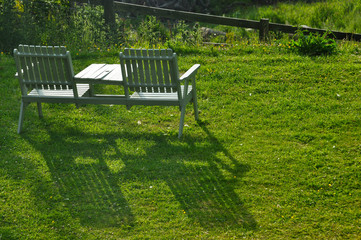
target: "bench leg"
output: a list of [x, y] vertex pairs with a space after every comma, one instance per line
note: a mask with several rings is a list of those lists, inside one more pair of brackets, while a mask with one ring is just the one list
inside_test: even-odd
[[89, 84], [89, 89], [87, 93], [87, 94], [89, 97], [93, 97], [94, 95], [94, 89], [93, 84]]
[[23, 121], [24, 119], [25, 109], [28, 104], [29, 103], [23, 103], [25, 102], [21, 101], [20, 111], [19, 120], [18, 127], [18, 131], [17, 129], [18, 134], [20, 134], [22, 130]]
[[39, 118], [43, 118], [42, 107], [41, 102], [37, 102], [37, 106], [38, 110]]
[[186, 106], [184, 105], [185, 106], [181, 106], [181, 114], [180, 118], [179, 133], [178, 138], [181, 138], [183, 132], [184, 122], [185, 114]]
[[193, 89], [192, 92], [192, 98], [194, 110], [195, 118], [195, 120], [199, 120], [198, 106], [197, 101], [197, 97], [195, 89]]

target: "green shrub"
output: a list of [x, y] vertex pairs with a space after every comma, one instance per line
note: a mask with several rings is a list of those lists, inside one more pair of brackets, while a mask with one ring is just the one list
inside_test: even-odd
[[318, 55], [328, 55], [332, 54], [336, 52], [337, 45], [334, 39], [329, 38], [329, 32], [327, 32], [322, 35], [321, 35], [317, 33], [312, 33], [306, 34], [309, 32], [305, 31], [298, 31], [296, 35], [297, 40], [291, 40], [291, 41], [288, 46], [291, 50], [295, 51], [301, 54], [309, 55], [313, 56]]
[[145, 42], [149, 42], [147, 43], [154, 44], [160, 42], [164, 42], [165, 40], [169, 38], [169, 32], [162, 22], [161, 22], [154, 16], [147, 16], [145, 20], [142, 21], [138, 28], [138, 32], [139, 40]]
[[102, 45], [106, 40], [106, 36], [107, 34], [104, 27], [105, 23], [103, 16], [103, 8], [100, 6], [91, 6], [86, 4], [81, 6], [76, 6], [75, 10], [72, 16], [72, 23], [71, 21], [72, 31], [68, 32], [67, 42], [72, 43], [83, 48], [87, 48], [95, 46]]
[[195, 24], [193, 28], [184, 22], [186, 21], [177, 21], [174, 25], [172, 29], [172, 35], [170, 41], [174, 44], [178, 44], [195, 45], [202, 42], [203, 40], [201, 32], [199, 26], [199, 24]]
[[21, 27], [21, 19], [17, 16], [16, 5], [15, 0], [10, 0], [6, 1], [0, 1], [0, 51], [11, 52], [14, 46], [14, 42], [19, 42], [22, 40]]

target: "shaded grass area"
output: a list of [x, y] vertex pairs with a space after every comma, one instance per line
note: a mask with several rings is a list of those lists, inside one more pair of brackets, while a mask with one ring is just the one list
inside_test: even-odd
[[[4, 239], [188, 239], [237, 239], [241, 238], [264, 239], [315, 238], [319, 239], [342, 238], [358, 239], [360, 234], [361, 198], [360, 76], [361, 57], [357, 54], [345, 53], [328, 57], [305, 57], [286, 52], [276, 46], [262, 45], [241, 47], [237, 49], [204, 49], [194, 53], [179, 52], [179, 63], [182, 72], [195, 63], [202, 64], [197, 81], [201, 122], [195, 123], [191, 105], [188, 109], [183, 139], [177, 140], [179, 110], [172, 107], [134, 107], [128, 112], [124, 106], [83, 106], [78, 109], [74, 105], [58, 104], [44, 104], [44, 119], [38, 119], [35, 104], [27, 107], [23, 135], [16, 134], [20, 94], [18, 84], [13, 77], [15, 66], [11, 57], [2, 55], [0, 62], [1, 90], [0, 123], [0, 236]], [[72, 56], [76, 72], [95, 62], [117, 63], [115, 54], [96, 56]], [[119, 90], [110, 88], [101, 90], [115, 92]]]

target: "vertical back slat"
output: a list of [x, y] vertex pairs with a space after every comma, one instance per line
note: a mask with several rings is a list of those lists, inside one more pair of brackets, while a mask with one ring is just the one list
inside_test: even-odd
[[[27, 73], [28, 81], [33, 81], [35, 77], [34, 75], [33, 66], [33, 57], [31, 56], [26, 56], [24, 57], [25, 65], [26, 70], [27, 68]], [[26, 45], [24, 45], [24, 52], [29, 53], [30, 53], [30, 46]], [[37, 85], [35, 84], [30, 84], [29, 88], [37, 88]]]
[[78, 97], [77, 96], [77, 88], [75, 87], [73, 87], [74, 81], [73, 76], [74, 78], [74, 73], [73, 66], [70, 53], [69, 50], [68, 52], [64, 46], [62, 50], [66, 56], [67, 57], [62, 60], [66, 61], [64, 63], [65, 73], [65, 77], [67, 84], [68, 89], [73, 89], [74, 91], [74, 96]]
[[[151, 77], [151, 81], [153, 85], [157, 85], [158, 84], [157, 79], [156, 68], [155, 61], [156, 60], [152, 59], [149, 60], [150, 65]], [[152, 49], [148, 50], [148, 56], [151, 58], [153, 58], [155, 56], [154, 51], [155, 50]], [[159, 93], [159, 89], [158, 87], [154, 87], [152, 90], [157, 93], [158, 91]]]
[[[127, 69], [128, 78], [127, 76], [127, 83], [129, 87], [130, 90], [133, 91], [135, 90], [134, 85], [133, 74], [135, 73], [133, 73], [131, 60], [126, 58], [125, 60], [125, 64]], [[128, 56], [130, 56], [130, 49], [126, 49], [125, 51], [125, 55]]]
[[138, 73], [138, 77], [139, 85], [141, 86], [140, 90], [143, 92], [146, 92], [147, 90], [146, 86], [145, 85], [145, 79], [143, 65], [143, 60], [141, 59], [143, 55], [142, 54], [143, 52], [139, 49], [138, 48], [135, 52], [135, 53], [137, 60], [135, 61], [137, 65]]
[[174, 88], [175, 86], [175, 82], [176, 82], [173, 75], [174, 70], [173, 69], [173, 65], [174, 57], [172, 53], [169, 53], [170, 60], [168, 61], [167, 62], [169, 69], [169, 73], [170, 89], [169, 87], [170, 91], [171, 92], [175, 92]]
[[[51, 69], [50, 70], [52, 74], [54, 83], [55, 82], [59, 82], [59, 76], [56, 61], [57, 60], [53, 57], [51, 57], [55, 54], [54, 52], [54, 48], [49, 46], [50, 47], [47, 47], [48, 52], [49, 56], [49, 60]], [[59, 90], [60, 88], [60, 86], [58, 85], [53, 85], [52, 87], [55, 89]]]
[[155, 57], [159, 58], [156, 61], [155, 59], [156, 68], [157, 84], [158, 82], [160, 92], [164, 92], [164, 86], [163, 77], [162, 64], [160, 59], [160, 51], [158, 50], [154, 50]]
[[[171, 92], [170, 84], [169, 71], [169, 67], [168, 62], [169, 64], [169, 59], [163, 59], [162, 62], [163, 71], [162, 71], [164, 79], [164, 83], [165, 87], [164, 91], [169, 93], [170, 92]], [[163, 57], [168, 57], [168, 50], [162, 48], [160, 56], [161, 55]]]
[[[127, 99], [129, 98], [129, 94], [128, 79], [130, 75], [129, 72], [130, 71], [126, 68], [128, 67], [125, 60], [125, 53], [122, 53], [122, 51], [119, 55], [120, 61], [121, 72], [124, 86], [124, 92]], [[128, 50], [126, 48], [125, 52]]]
[[[45, 70], [44, 57], [38, 57], [38, 66], [40, 78], [41, 81], [46, 81], [47, 79], [46, 73]], [[37, 54], [42, 54], [42, 48], [39, 46], [35, 46], [35, 52], [39, 53]], [[45, 89], [49, 89], [49, 86], [47, 84], [43, 84], [42, 88], [43, 87]]]
[[21, 53], [23, 53], [25, 49], [24, 45], [19, 45], [19, 54], [18, 59], [20, 67], [21, 68], [17, 71], [21, 71], [22, 77], [21, 81], [28, 87], [26, 88], [32, 88], [32, 86], [27, 85], [26, 82], [30, 81], [30, 75], [29, 73], [27, 64], [26, 59], [25, 57], [21, 56]]
[[25, 96], [27, 93], [27, 87], [24, 83], [23, 71], [21, 65], [20, 60], [19, 51], [18, 49], [14, 49], [14, 56], [17, 69], [18, 78], [22, 96]]
[[[48, 82], [53, 82], [54, 80], [51, 69], [51, 65], [50, 60], [48, 56], [48, 48], [46, 46], [42, 46], [41, 49], [42, 54], [44, 55], [43, 60], [45, 75]], [[55, 88], [51, 85], [49, 85], [50, 90]]]
[[60, 54], [66, 56], [65, 58], [61, 58], [62, 66], [62, 68], [63, 82], [68, 83], [62, 86], [64, 87], [62, 88], [67, 89], [71, 88], [72, 85], [68, 85], [69, 83], [73, 83], [73, 79], [74, 73], [72, 69], [70, 69], [72, 65], [70, 54], [66, 49], [65, 47], [60, 47]]
[[[59, 83], [64, 83], [66, 82], [64, 70], [63, 63], [65, 59], [66, 58], [55, 58], [55, 64], [57, 68], [57, 72], [56, 72]], [[60, 56], [61, 54], [61, 49], [57, 46], [53, 48], [53, 54]], [[60, 89], [67, 89], [65, 85], [57, 85], [56, 87]]]
[[[144, 68], [145, 82], [148, 87], [148, 89], [146, 90], [149, 92], [154, 92], [153, 87], [149, 87], [150, 86], [152, 85], [151, 80], [151, 76], [150, 67], [149, 63], [150, 61], [146, 59], [144, 59]], [[147, 50], [142, 50], [142, 55], [144, 56], [148, 56], [148, 54]]]
[[133, 70], [132, 72], [133, 80], [133, 84], [135, 88], [135, 91], [140, 91], [139, 87], [139, 83], [138, 70], [136, 59], [135, 61], [134, 59], [136, 55], [136, 53], [134, 49], [131, 49], [130, 51], [130, 55], [134, 58], [131, 61], [131, 65]]
[[[40, 84], [36, 84], [36, 88], [39, 89], [43, 89], [43, 85], [41, 84], [41, 80], [42, 80], [40, 75], [39, 66], [39, 61], [40, 57], [39, 57], [33, 56], [35, 57], [30, 57], [31, 59], [32, 67], [31, 69], [33, 73], [34, 77], [33, 79], [34, 81], [39, 83]], [[36, 50], [35, 46], [30, 46], [29, 48], [29, 52], [35, 55], [38, 53]]]
[[176, 53], [172, 53], [172, 61], [170, 61], [171, 68], [171, 79], [173, 87], [173, 91], [178, 91], [179, 94], [181, 91], [179, 81], [179, 71], [178, 66]]
[[27, 52], [28, 48], [28, 46], [24, 45], [20, 45], [19, 48], [20, 53], [19, 60], [21, 67], [21, 69], [23, 74], [23, 78], [22, 80], [28, 88], [33, 88], [33, 85], [27, 82], [30, 82], [32, 78], [31, 74], [31, 70], [29, 69], [29, 65], [30, 59], [29, 59], [25, 56], [21, 56], [21, 53]]

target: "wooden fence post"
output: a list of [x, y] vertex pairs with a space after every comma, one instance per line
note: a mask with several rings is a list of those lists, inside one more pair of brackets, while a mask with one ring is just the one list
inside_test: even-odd
[[105, 23], [111, 27], [115, 25], [115, 19], [114, 4], [114, 0], [103, 0], [104, 11], [104, 15]]
[[269, 19], [262, 19], [260, 20], [259, 31], [259, 37], [260, 41], [263, 41], [264, 42], [269, 40]]

